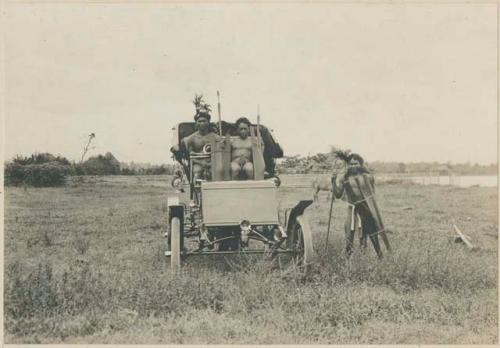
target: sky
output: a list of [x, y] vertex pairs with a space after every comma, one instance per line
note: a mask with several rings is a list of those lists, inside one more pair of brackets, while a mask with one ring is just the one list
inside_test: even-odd
[[5, 158], [36, 152], [51, 152], [76, 160], [80, 158], [89, 133], [96, 134], [89, 156], [110, 151], [122, 162], [170, 163], [171, 128], [179, 122], [191, 121], [195, 110], [191, 102], [195, 93], [202, 93], [216, 111], [216, 90], [221, 92], [222, 118], [231, 122], [244, 115], [256, 122], [257, 105], [260, 105], [261, 122], [273, 130], [286, 155], [305, 155], [328, 151], [331, 144], [359, 152], [369, 161], [419, 161], [497, 163], [497, 4], [446, 4], [236, 3], [153, 3], [144, 4], [66, 3], [6, 3], [4, 65]]

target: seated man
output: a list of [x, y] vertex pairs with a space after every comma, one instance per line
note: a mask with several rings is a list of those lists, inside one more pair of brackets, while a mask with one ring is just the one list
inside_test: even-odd
[[[175, 146], [171, 149], [175, 154], [184, 152], [189, 154], [194, 153], [202, 153], [205, 146], [219, 139], [218, 135], [212, 132], [210, 125], [210, 114], [206, 111], [198, 111], [194, 117], [197, 131], [190, 135], [180, 140], [180, 146]], [[193, 180], [202, 179], [210, 179], [210, 158], [205, 159], [193, 159]]]
[[238, 180], [243, 179], [252, 180], [254, 177], [254, 170], [252, 154], [252, 140], [250, 137], [249, 139], [251, 123], [247, 118], [241, 117], [235, 123], [238, 134], [238, 137], [232, 140], [231, 145], [231, 176], [232, 180]]

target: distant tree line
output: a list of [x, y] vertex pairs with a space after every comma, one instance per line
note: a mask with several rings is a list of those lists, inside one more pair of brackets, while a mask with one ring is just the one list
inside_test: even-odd
[[[449, 162], [445, 163], [433, 162], [417, 162], [411, 163], [374, 161], [366, 163], [367, 167], [375, 173], [400, 174], [412, 174], [417, 175], [421, 174], [448, 175], [497, 175], [497, 164], [493, 163], [488, 165], [480, 165], [477, 163], [472, 164], [471, 162], [457, 164]], [[335, 161], [334, 147], [329, 153], [318, 153], [314, 155], [302, 156], [298, 155], [288, 156], [280, 160], [277, 164], [277, 170], [281, 173], [299, 174], [316, 173], [325, 173], [332, 172]]]
[[[93, 156], [82, 162], [72, 162], [61, 156], [56, 156], [49, 153], [37, 153], [27, 157], [17, 156], [5, 164], [4, 176], [6, 185], [18, 186], [22, 185], [40, 187], [59, 186], [64, 184], [68, 176], [101, 175], [170, 175], [174, 173], [175, 168], [173, 164], [152, 165], [151, 164], [121, 163], [109, 152], [103, 155]], [[375, 173], [385, 173], [390, 174], [394, 173], [419, 175], [431, 173], [435, 175], [497, 175], [497, 164], [483, 165], [468, 162], [459, 164], [431, 162], [423, 162], [411, 163], [374, 161], [367, 164], [368, 168]], [[332, 172], [335, 161], [334, 149], [327, 153], [318, 153], [314, 155], [302, 156], [298, 155], [285, 157], [276, 164], [279, 173], [288, 174], [327, 173]]]
[[109, 152], [107, 154], [90, 157], [82, 162], [72, 162], [64, 157], [55, 155], [48, 153], [37, 153], [27, 157], [21, 156], [17, 156], [10, 161], [5, 163], [4, 171], [5, 185], [16, 186], [28, 186], [41, 187], [60, 186], [64, 184], [68, 176], [101, 175], [152, 175], [173, 174], [174, 170], [174, 165], [151, 165], [149, 164], [141, 165], [121, 163]]
[[381, 173], [391, 173], [414, 174], [422, 174], [431, 173], [443, 175], [448, 175], [452, 174], [457, 175], [497, 175], [497, 164], [493, 163], [488, 165], [480, 165], [477, 163], [472, 164], [471, 162], [457, 164], [449, 162], [445, 163], [433, 162], [418, 162], [410, 163], [374, 161], [369, 164], [374, 171]]
[[143, 164], [135, 164], [132, 162], [131, 164], [121, 163], [121, 175], [172, 175], [174, 172], [174, 165], [168, 164], [157, 165]]

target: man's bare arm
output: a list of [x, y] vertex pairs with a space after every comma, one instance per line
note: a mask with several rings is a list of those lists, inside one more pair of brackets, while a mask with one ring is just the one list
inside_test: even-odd
[[180, 144], [172, 146], [170, 150], [174, 155], [177, 161], [181, 161], [184, 158], [186, 158], [187, 152], [186, 148], [187, 149], [185, 141], [185, 138], [183, 138], [182, 140], [181, 138]]
[[[344, 190], [344, 185], [343, 180], [340, 180], [340, 182], [337, 182], [337, 175], [335, 172], [332, 176], [331, 180], [332, 182], [332, 188], [334, 196], [338, 199], [339, 199], [342, 197]], [[343, 174], [341, 177], [343, 178]]]

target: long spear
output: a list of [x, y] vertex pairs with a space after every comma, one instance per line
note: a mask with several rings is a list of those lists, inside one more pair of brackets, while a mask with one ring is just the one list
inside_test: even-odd
[[[328, 242], [331, 224], [332, 217], [333, 203], [335, 199], [334, 184], [334, 180], [336, 180], [336, 176], [335, 174], [335, 179], [332, 174], [332, 181], [331, 179], [332, 188], [330, 205], [329, 216], [328, 226], [327, 230], [326, 243], [325, 249], [328, 249]], [[336, 162], [334, 160], [334, 168], [336, 174], [336, 172], [335, 164]]]
[[257, 108], [257, 132], [258, 146], [260, 152], [261, 150], [261, 145], [260, 124], [260, 105], [258, 105]]
[[220, 99], [220, 95], [219, 91], [217, 91], [218, 107], [218, 116], [219, 130], [219, 134], [222, 138], [222, 131], [221, 114], [221, 108]]
[[325, 247], [327, 250], [328, 248], [328, 242], [330, 230], [332, 217], [333, 203], [335, 199], [335, 194], [333, 190], [333, 179], [332, 181], [332, 188], [330, 205], [329, 216], [327, 232]]

